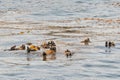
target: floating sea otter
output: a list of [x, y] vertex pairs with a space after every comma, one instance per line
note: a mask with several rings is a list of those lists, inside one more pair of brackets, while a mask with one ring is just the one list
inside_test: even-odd
[[115, 47], [115, 43], [110, 41], [106, 41], [105, 44], [106, 49], [108, 46], [108, 48]]
[[66, 49], [64, 53], [67, 58], [71, 57], [69, 58], [71, 58], [73, 54], [72, 52], [71, 54], [71, 51], [67, 49], [67, 51]]
[[91, 42], [89, 38], [88, 38], [83, 41], [80, 42], [83, 43], [86, 45], [89, 45], [90, 41]]
[[28, 43], [27, 49], [27, 53], [31, 53], [29, 52], [34, 51], [40, 50], [40, 47], [38, 46], [36, 46], [31, 43], [29, 45]]
[[44, 51], [42, 55], [43, 55], [43, 61], [46, 61], [47, 60], [47, 56], [49, 56], [50, 55], [52, 60], [56, 59], [56, 47], [52, 47], [49, 49]]
[[20, 46], [13, 45], [15, 46], [13, 46], [9, 49], [4, 50], [4, 51], [8, 51], [19, 50], [25, 50], [25, 45], [23, 44]]

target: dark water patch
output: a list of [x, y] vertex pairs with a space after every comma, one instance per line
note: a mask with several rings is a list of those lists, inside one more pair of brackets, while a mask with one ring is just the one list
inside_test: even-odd
[[102, 52], [98, 52], [101, 54], [108, 54], [108, 55], [112, 53], [109, 51], [104, 50], [106, 51]]
[[66, 13], [62, 14], [58, 13], [60, 14], [56, 13], [54, 14], [57, 16], [70, 16], [75, 14], [71, 13]]
[[95, 67], [100, 68], [109, 68], [113, 69], [117, 69], [119, 68], [113, 65], [94, 65], [90, 64], [86, 64], [84, 65], [83, 66], [83, 67], [92, 68], [97, 68]]
[[103, 46], [95, 46], [95, 48], [104, 49], [105, 49], [105, 48], [104, 44]]
[[[85, 29], [83, 28], [89, 28], [91, 26], [49, 26], [46, 28], [50, 29], [54, 30], [52, 29], [62, 30], [71, 29], [71, 30], [75, 29], [79, 30], [79, 28]], [[62, 23], [67, 21], [64, 20], [62, 21], [58, 21], [58, 23]], [[53, 22], [55, 21], [51, 21], [49, 22]]]
[[40, 13], [34, 13], [36, 14], [32, 14], [30, 15], [37, 16], [45, 16], [49, 14], [42, 13], [44, 14]]
[[85, 3], [82, 1], [77, 1], [74, 3]]
[[78, 76], [85, 77], [90, 77], [90, 75], [84, 74], [78, 74]]
[[80, 31], [76, 30], [66, 30], [64, 31], [60, 32], [62, 33], [80, 33]]
[[[65, 80], [63, 76], [50, 76], [51, 74], [49, 74], [49, 76], [46, 75], [46, 76], [43, 76], [39, 78], [33, 79], [32, 80]], [[30, 80], [31, 80], [31, 79]]]
[[[86, 58], [76, 58], [72, 59], [68, 60], [68, 61], [79, 61], [86, 60]], [[78, 62], [78, 63], [79, 63], [80, 62]]]
[[120, 49], [120, 47], [115, 48], [118, 49]]
[[107, 63], [111, 63], [120, 64], [120, 61], [115, 60], [117, 61], [104, 60], [99, 60], [100, 62]]
[[24, 73], [9, 73], [7, 74], [3, 74], [1, 75], [8, 76], [15, 76], [24, 75]]
[[21, 66], [25, 65], [29, 65], [29, 63], [20, 63], [7, 61], [1, 61], [7, 64], [11, 64], [17, 66], [15, 65], [20, 65], [18, 66], [23, 65]]
[[104, 77], [117, 79], [118, 78], [120, 78], [120, 74], [107, 74], [103, 75], [99, 75], [96, 77], [100, 77], [104, 78]]
[[49, 31], [51, 32], [45, 33], [44, 34], [52, 36], [53, 34], [58, 33], [60, 32]]
[[101, 17], [106, 18], [110, 16], [108, 15], [100, 15], [97, 17]]
[[89, 45], [85, 46], [87, 45], [83, 45], [79, 47], [81, 48], [79, 49], [94, 49], [94, 46], [93, 45]]
[[73, 77], [71, 76], [78, 77], [90, 77], [90, 75], [79, 73], [74, 73], [70, 74], [67, 74], [62, 76], [69, 77]]
[[54, 34], [51, 36], [54, 36], [64, 38], [77, 38], [79, 36], [75, 36], [73, 35], [74, 36], [68, 35], [62, 35], [64, 34], [60, 35], [62, 34], [56, 34], [58, 35]]

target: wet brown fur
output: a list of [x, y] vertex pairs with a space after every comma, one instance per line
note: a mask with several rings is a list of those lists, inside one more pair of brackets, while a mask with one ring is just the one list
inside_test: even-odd
[[52, 57], [50, 58], [54, 60], [55, 58], [56, 60], [56, 47], [54, 47], [50, 48], [49, 50], [47, 50], [44, 52], [42, 53], [46, 54], [46, 56], [50, 55]]
[[27, 48], [27, 53], [30, 53], [32, 51], [36, 51], [40, 50], [40, 47], [39, 46], [31, 45], [28, 47]]
[[41, 47], [45, 49], [49, 48], [48, 44], [45, 42], [43, 42], [41, 46]]
[[16, 45], [13, 46], [9, 49], [10, 51], [15, 50], [25, 50], [25, 45], [24, 44], [22, 45], [17, 47]]
[[67, 49], [64, 53], [67, 58], [70, 57], [72, 57], [72, 55], [71, 51]]
[[80, 42], [83, 43], [85, 44], [83, 45], [89, 45], [90, 41], [91, 42], [89, 38], [88, 38], [83, 41]]
[[115, 47], [115, 43], [110, 41], [106, 41], [105, 43], [105, 47], [110, 47], [108, 48]]
[[48, 42], [43, 42], [41, 46], [42, 48], [47, 49], [53, 47], [57, 46], [56, 45], [54, 41], [50, 41]]

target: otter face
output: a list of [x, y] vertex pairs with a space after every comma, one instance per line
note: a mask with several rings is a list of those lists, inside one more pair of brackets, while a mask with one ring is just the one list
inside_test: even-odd
[[65, 54], [67, 58], [72, 56], [72, 55], [71, 51], [67, 49], [64, 53]]

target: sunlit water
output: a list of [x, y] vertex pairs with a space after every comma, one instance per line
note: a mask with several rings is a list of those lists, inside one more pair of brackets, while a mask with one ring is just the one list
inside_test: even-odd
[[[0, 0], [0, 19], [1, 23], [0, 24], [0, 80], [120, 80], [120, 54], [119, 56], [120, 50], [120, 25], [119, 21], [120, 17], [120, 6], [114, 4], [119, 3], [119, 0]], [[34, 52], [30, 55], [31, 61], [26, 61], [26, 51], [4, 51], [4, 49], [7, 49], [14, 45], [19, 45], [24, 44], [28, 42], [31, 42], [35, 44], [40, 45], [42, 41], [46, 41], [53, 40], [56, 42], [57, 47], [56, 60], [42, 61], [41, 51]], [[88, 17], [88, 18], [113, 19], [119, 22], [105, 23], [103, 19], [102, 21], [90, 20], [79, 20]], [[104, 48], [104, 41], [109, 40], [116, 42], [116, 46], [110, 49]], [[70, 49], [71, 51], [75, 53], [70, 59], [67, 59], [63, 53], [66, 49]], [[91, 42], [89, 46], [85, 46], [79, 42], [83, 40], [89, 36]], [[25, 22], [23, 23], [11, 23], [16, 21], [17, 22]], [[20, 32], [24, 32], [24, 34], [19, 34]]]
[[[32, 20], [50, 20], [67, 19], [72, 19], [82, 17], [91, 17], [114, 18], [118, 18], [120, 13], [119, 11], [120, 9], [119, 2], [120, 2], [119, 0], [4, 0], [0, 0], [0, 15], [2, 20], [23, 20], [27, 21]], [[117, 4], [118, 2], [119, 4]]]

